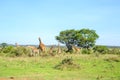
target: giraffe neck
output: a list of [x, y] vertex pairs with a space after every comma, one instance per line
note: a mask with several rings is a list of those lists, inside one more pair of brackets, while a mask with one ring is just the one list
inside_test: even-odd
[[40, 38], [39, 37], [39, 42], [41, 45], [42, 42]]

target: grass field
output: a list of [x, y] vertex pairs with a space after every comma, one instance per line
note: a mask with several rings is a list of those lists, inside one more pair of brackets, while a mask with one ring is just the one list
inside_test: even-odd
[[[64, 55], [62, 54], [60, 55], [53, 56], [39, 57], [17, 57], [13, 58], [9, 57], [0, 57], [0, 80], [7, 80], [11, 79], [16, 80], [120, 80], [120, 56], [118, 55], [101, 55], [97, 56], [93, 54], [88, 55], [84, 54], [68, 54]], [[75, 63], [79, 65], [81, 67], [78, 69], [66, 69], [60, 70], [53, 68], [63, 60], [67, 57], [72, 57], [74, 62]]]

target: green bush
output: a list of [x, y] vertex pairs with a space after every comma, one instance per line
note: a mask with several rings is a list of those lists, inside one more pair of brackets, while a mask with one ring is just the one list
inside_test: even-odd
[[96, 46], [93, 48], [94, 52], [100, 52], [98, 53], [104, 54], [108, 53], [109, 49], [105, 46]]
[[29, 56], [31, 52], [31, 49], [24, 47], [18, 47], [8, 46], [6, 47], [1, 49], [0, 52], [0, 56], [4, 56], [5, 55], [10, 57], [23, 56]]
[[111, 54], [116, 54], [120, 55], [120, 48], [110, 48], [108, 53]]
[[113, 62], [111, 61], [116, 62], [120, 62], [120, 58], [116, 57], [110, 57], [103, 60], [106, 60], [104, 61]]
[[30, 49], [23, 47], [18, 47], [14, 48], [14, 49], [11, 53], [12, 55], [17, 56], [29, 56], [30, 52], [31, 52]]
[[79, 65], [74, 63], [72, 58], [70, 58], [66, 57], [68, 58], [63, 59], [59, 64], [54, 67], [55, 69], [64, 70], [70, 70], [79, 69], [81, 67]]
[[92, 50], [90, 49], [82, 49], [82, 54], [91, 54], [92, 52]]
[[12, 46], [8, 46], [6, 47], [1, 49], [1, 52], [6, 53], [11, 53], [11, 51], [15, 48]]

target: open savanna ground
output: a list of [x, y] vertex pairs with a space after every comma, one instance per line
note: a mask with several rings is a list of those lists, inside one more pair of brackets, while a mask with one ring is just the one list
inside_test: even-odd
[[[61, 54], [59, 55], [52, 56], [48, 56], [40, 57], [42, 56], [32, 57], [0, 57], [0, 80], [12, 80], [10, 79], [17, 80], [120, 80], [120, 55], [116, 55], [108, 54], [102, 55], [88, 54], [90, 55], [84, 54]], [[72, 56], [73, 63], [79, 65], [79, 68], [74, 68], [66, 69], [68, 68], [64, 65], [62, 69], [56, 69], [55, 66], [60, 64], [62, 60], [66, 59], [67, 58], [71, 58]]]

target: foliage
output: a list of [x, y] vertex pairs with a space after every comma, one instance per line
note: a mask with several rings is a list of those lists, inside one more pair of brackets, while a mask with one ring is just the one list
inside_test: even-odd
[[1, 43], [0, 45], [3, 49], [4, 48], [9, 45], [6, 43]]
[[18, 47], [14, 49], [11, 54], [14, 54], [16, 56], [29, 56], [30, 52], [31, 52], [30, 49], [23, 47]]
[[8, 46], [2, 49], [3, 54], [4, 53], [11, 53], [11, 51], [12, 51], [14, 47], [12, 46]]
[[108, 52], [108, 54], [116, 54], [120, 55], [120, 48], [110, 48]]
[[65, 44], [66, 44], [66, 45], [68, 49], [68, 50], [72, 50], [72, 45], [76, 45], [80, 47], [87, 48], [93, 47], [95, 44], [96, 39], [100, 37], [96, 34], [95, 30], [85, 29], [78, 30], [70, 29], [72, 30], [68, 30], [62, 31], [60, 32], [59, 36], [56, 36], [56, 40], [57, 40], [62, 43]]
[[66, 45], [68, 49], [68, 51], [71, 51], [72, 49], [72, 45], [70, 44], [75, 44], [75, 40], [76, 42], [75, 37], [76, 31], [73, 29], [69, 30], [61, 31], [59, 35], [60, 36], [56, 36], [56, 39], [60, 42]]
[[82, 54], [92, 54], [92, 52], [93, 54], [92, 49], [82, 49]]
[[76, 36], [77, 45], [84, 48], [89, 48], [94, 46], [97, 38], [99, 38], [99, 37], [95, 31], [96, 30], [84, 29], [80, 29], [82, 30], [78, 30]]
[[55, 66], [55, 69], [63, 70], [67, 69], [70, 70], [79, 69], [80, 67], [80, 66], [74, 63], [72, 58], [68, 58], [68, 57], [64, 59], [59, 63], [59, 64]]
[[29, 56], [29, 55], [31, 52], [31, 50], [27, 48], [23, 47], [18, 47], [8, 46], [4, 48], [2, 49], [1, 49], [0, 53], [1, 55], [6, 54], [4, 55], [12, 57], [19, 56]]
[[59, 42], [63, 43], [64, 44], [69, 43], [70, 44], [74, 44], [74, 39], [76, 32], [74, 29], [70, 29], [72, 30], [68, 30], [62, 31], [60, 32], [59, 36], [56, 36], [56, 39], [60, 41]]
[[109, 50], [106, 46], [96, 46], [93, 48], [94, 52], [98, 52], [102, 54], [106, 54]]

